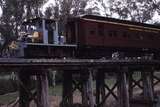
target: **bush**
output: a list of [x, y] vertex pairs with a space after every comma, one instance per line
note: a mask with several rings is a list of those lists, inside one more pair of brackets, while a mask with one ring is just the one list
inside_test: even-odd
[[62, 83], [63, 79], [63, 72], [61, 71], [57, 71], [55, 78], [56, 82], [56, 84], [61, 83]]
[[14, 92], [17, 91], [18, 87], [17, 86], [17, 81], [15, 81], [8, 79], [0, 79], [0, 95], [5, 94], [10, 92]]

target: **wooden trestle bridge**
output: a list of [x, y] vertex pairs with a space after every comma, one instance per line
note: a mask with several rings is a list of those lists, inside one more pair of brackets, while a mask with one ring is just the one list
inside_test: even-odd
[[[106, 107], [107, 100], [111, 95], [116, 102], [117, 102], [117, 106], [122, 107], [131, 107], [135, 103], [142, 103], [148, 107], [152, 107], [156, 105], [155, 85], [159, 83], [160, 79], [155, 75], [160, 68], [160, 61], [158, 60], [117, 60], [95, 59], [33, 59], [11, 58], [4, 58], [0, 60], [0, 70], [7, 69], [18, 69], [19, 78], [20, 82], [19, 95], [19, 107], [29, 107], [31, 100], [35, 101], [38, 107], [50, 107], [48, 95], [48, 85], [47, 74], [49, 67], [58, 71], [63, 71], [63, 90], [62, 101], [60, 105], [63, 107], [71, 107], [73, 104], [73, 94], [74, 90], [78, 89], [81, 93], [82, 99], [82, 107]], [[37, 89], [34, 93], [29, 89], [30, 79], [29, 79], [31, 75], [36, 75], [38, 84]], [[134, 87], [139, 87], [142, 91], [141, 100], [134, 99]], [[110, 75], [114, 76], [116, 80], [115, 84], [111, 88], [106, 82], [107, 80], [106, 75]], [[135, 79], [133, 75], [138, 71], [141, 77], [139, 79]], [[93, 80], [96, 80], [96, 85], [93, 85]], [[97, 86], [94, 92], [94, 86]], [[74, 75], [78, 75], [75, 79]]]

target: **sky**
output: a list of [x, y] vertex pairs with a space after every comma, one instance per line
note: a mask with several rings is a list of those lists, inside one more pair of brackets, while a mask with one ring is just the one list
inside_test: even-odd
[[155, 12], [153, 19], [154, 20], [160, 22], [160, 14], [159, 16], [158, 12]]
[[49, 0], [43, 7], [43, 11], [48, 5], [53, 4], [54, 6], [54, 3], [55, 5], [54, 0]]
[[0, 17], [2, 14], [2, 10], [0, 6]]

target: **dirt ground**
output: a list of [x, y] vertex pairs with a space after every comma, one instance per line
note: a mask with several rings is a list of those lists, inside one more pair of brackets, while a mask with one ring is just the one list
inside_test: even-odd
[[[60, 96], [50, 96], [50, 103], [51, 107], [59, 107], [60, 101], [61, 103], [62, 97]], [[82, 103], [81, 102], [81, 98], [79, 93], [74, 93], [76, 94], [72, 97], [75, 98], [73, 100], [74, 104]], [[113, 102], [113, 98], [110, 98], [110, 99], [106, 101], [107, 107], [117, 107], [117, 106], [115, 102], [114, 100]], [[138, 104], [132, 103], [131, 107], [149, 107], [149, 105], [147, 104], [143, 105], [145, 104]], [[13, 107], [18, 107], [18, 104], [17, 104], [14, 106], [13, 105], [13, 103], [9, 105], [5, 105], [1, 106], [0, 107]], [[34, 102], [35, 101], [32, 101], [30, 107], [36, 107], [36, 106]], [[159, 95], [159, 101], [160, 99], [160, 91], [155, 93], [157, 93], [157, 95]], [[155, 107], [160, 107], [160, 106], [158, 106], [160, 102], [158, 102]], [[137, 96], [136, 97], [135, 99], [139, 99], [141, 97]], [[80, 107], [78, 106], [73, 106], [76, 107]]]

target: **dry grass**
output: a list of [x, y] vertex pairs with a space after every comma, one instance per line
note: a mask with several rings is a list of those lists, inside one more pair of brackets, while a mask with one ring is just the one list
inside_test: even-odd
[[[60, 86], [56, 87], [53, 91], [53, 88], [50, 88], [50, 92], [49, 90], [50, 96], [50, 103], [51, 107], [59, 107], [60, 104], [62, 100], [61, 94], [62, 90], [62, 88], [63, 87]], [[10, 99], [10, 101], [13, 101], [14, 98], [14, 101], [17, 95], [17, 93], [12, 94], [14, 93], [11, 94], [5, 95], [4, 96], [0, 96], [1, 97], [0, 100], [1, 100], [0, 103], [3, 104], [4, 104], [4, 102], [7, 103], [5, 101]], [[77, 90], [74, 94], [73, 98], [73, 102], [76, 104], [81, 103], [82, 100], [81, 95]], [[106, 107], [117, 107], [117, 105], [113, 97], [109, 97], [111, 98], [107, 99], [106, 103], [108, 106]], [[160, 96], [160, 84], [156, 86], [156, 91], [158, 96]], [[134, 93], [136, 95], [136, 99], [141, 97], [139, 97], [139, 96], [141, 92], [142, 91], [138, 90]], [[132, 106], [130, 107], [147, 107], [145, 106], [136, 104], [132, 104]], [[36, 107], [35, 103], [32, 100], [30, 107]], [[0, 105], [0, 107], [13, 107], [11, 106], [13, 103], [9, 106], [5, 105]], [[18, 107], [18, 103], [17, 105], [14, 107]], [[158, 107], [160, 106], [155, 106]], [[3, 97], [3, 101], [2, 100]]]
[[[61, 103], [62, 97], [60, 96], [50, 96], [50, 104], [51, 106], [49, 107], [59, 107], [60, 103]], [[110, 97], [106, 102], [106, 106], [109, 107], [117, 107], [117, 105], [115, 101], [114, 101], [112, 97]], [[74, 104], [78, 104], [81, 103], [81, 99], [80, 94], [79, 92], [75, 92], [74, 97], [73, 101], [74, 99]], [[148, 107], [146, 106], [136, 104], [134, 104], [130, 107]], [[36, 107], [35, 103], [32, 101], [30, 105], [30, 107]], [[1, 105], [0, 107], [12, 107], [12, 104], [9, 105], [11, 106], [3, 105], [4, 106]], [[18, 107], [18, 103], [17, 105], [14, 107]], [[157, 93], [160, 95], [160, 92]]]

